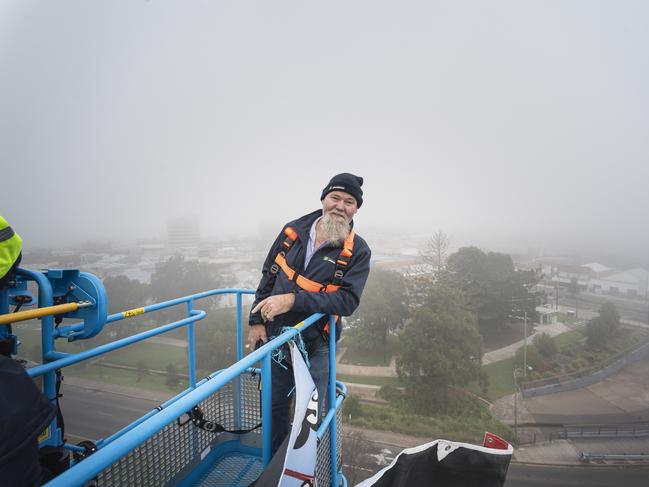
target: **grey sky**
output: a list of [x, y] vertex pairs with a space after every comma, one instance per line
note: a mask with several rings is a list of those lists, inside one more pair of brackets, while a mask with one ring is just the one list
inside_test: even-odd
[[358, 228], [410, 228], [420, 233], [441, 227], [451, 232], [550, 244], [599, 244], [613, 251], [645, 253], [649, 245], [649, 94], [649, 4], [643, 1], [471, 2], [245, 2], [77, 1], [37, 2], [0, 0], [0, 160], [2, 165], [0, 211], [26, 239], [41, 245], [106, 237], [137, 238], [164, 234], [166, 216], [198, 214], [205, 234], [253, 233], [279, 224], [318, 206], [320, 191], [332, 174], [346, 170], [364, 176], [366, 201], [357, 218]]

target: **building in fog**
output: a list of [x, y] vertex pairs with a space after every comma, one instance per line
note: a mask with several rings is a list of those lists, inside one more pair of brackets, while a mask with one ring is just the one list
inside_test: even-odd
[[180, 254], [189, 257], [197, 257], [198, 253], [198, 249], [200, 242], [200, 226], [198, 217], [180, 217], [178, 218], [170, 218], [167, 222], [168, 246], [170, 252]]
[[590, 281], [589, 290], [596, 293], [617, 296], [626, 296], [634, 298], [643, 298], [647, 299], [649, 296], [649, 271], [642, 268], [635, 268], [620, 272], [606, 275]]
[[581, 289], [586, 289], [591, 278], [594, 273], [591, 268], [584, 266], [562, 264], [558, 264], [553, 268], [551, 280], [553, 284], [561, 286], [568, 286], [574, 278]]

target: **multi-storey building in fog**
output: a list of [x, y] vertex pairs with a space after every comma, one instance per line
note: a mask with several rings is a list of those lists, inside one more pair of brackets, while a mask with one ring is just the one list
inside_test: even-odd
[[188, 257], [197, 257], [200, 240], [200, 225], [198, 217], [180, 217], [178, 218], [169, 218], [167, 222], [168, 246], [171, 253], [178, 253]]

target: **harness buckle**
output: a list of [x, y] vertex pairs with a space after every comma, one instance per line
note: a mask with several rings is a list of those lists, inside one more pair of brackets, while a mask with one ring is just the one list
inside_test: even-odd
[[344, 274], [342, 270], [341, 269], [337, 269], [334, 273], [334, 278], [338, 280], [342, 280]]
[[276, 275], [279, 271], [280, 268], [279, 267], [275, 262], [271, 267], [270, 270], [271, 274]]

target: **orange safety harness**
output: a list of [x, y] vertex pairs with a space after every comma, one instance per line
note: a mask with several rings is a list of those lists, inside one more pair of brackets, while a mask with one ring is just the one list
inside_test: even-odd
[[298, 236], [294, 229], [290, 227], [286, 227], [284, 231], [286, 238], [282, 244], [282, 248], [275, 258], [274, 263], [271, 267], [270, 271], [272, 275], [276, 275], [281, 269], [289, 280], [293, 281], [302, 289], [308, 292], [335, 292], [341, 287], [344, 274], [351, 259], [354, 243], [355, 232], [352, 229], [343, 244], [343, 247], [336, 261], [336, 265], [332, 282], [329, 284], [325, 285], [309, 279], [303, 276], [290, 267], [286, 261], [286, 254], [290, 251]]
[[[282, 247], [275, 258], [274, 263], [270, 269], [270, 273], [274, 277], [282, 270], [289, 280], [293, 281], [302, 289], [308, 292], [325, 292], [329, 293], [337, 291], [342, 285], [342, 281], [344, 274], [351, 259], [354, 243], [355, 231], [351, 230], [344, 242], [340, 253], [336, 261], [333, 279], [330, 284], [324, 285], [303, 276], [290, 267], [286, 261], [286, 254], [290, 251], [298, 236], [296, 231], [290, 227], [286, 227], [284, 231], [286, 237], [282, 244]], [[322, 328], [327, 334], [329, 331], [329, 322]]]

